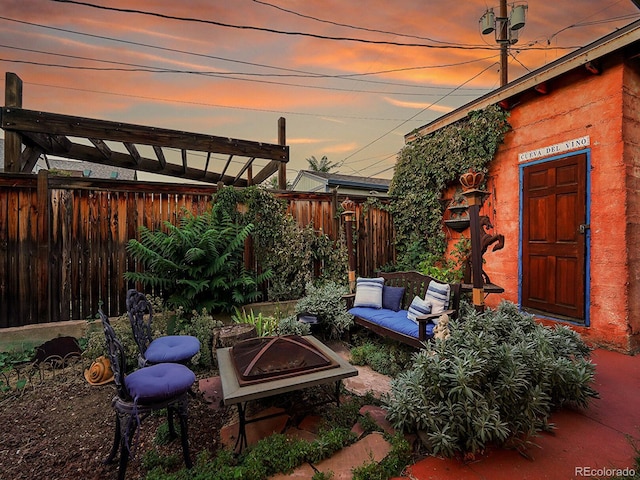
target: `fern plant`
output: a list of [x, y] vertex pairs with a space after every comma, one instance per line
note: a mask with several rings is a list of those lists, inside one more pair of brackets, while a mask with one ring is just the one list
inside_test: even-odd
[[266, 271], [258, 275], [245, 269], [243, 261], [243, 247], [253, 228], [252, 224], [241, 226], [235, 223], [229, 215], [215, 206], [199, 216], [185, 210], [177, 226], [168, 222], [164, 223], [165, 230], [153, 231], [143, 226], [140, 230], [140, 240], [133, 239], [128, 242], [127, 251], [139, 262], [140, 270], [125, 272], [125, 279], [142, 284], [162, 293], [170, 306], [183, 307], [188, 312], [195, 310], [201, 312], [203, 308], [210, 312], [229, 311], [235, 306], [256, 301], [260, 295], [258, 287], [261, 283], [271, 277], [271, 271]]

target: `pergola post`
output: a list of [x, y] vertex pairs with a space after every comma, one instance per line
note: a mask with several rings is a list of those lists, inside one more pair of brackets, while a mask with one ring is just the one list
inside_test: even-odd
[[[5, 172], [19, 173], [21, 170], [21, 164], [20, 159], [22, 147], [22, 138], [19, 133], [6, 130], [4, 136], [4, 168]], [[5, 79], [5, 109], [13, 107], [22, 108], [22, 88], [23, 84], [21, 79], [15, 74], [10, 72], [6, 72]]]
[[[286, 190], [287, 186], [286, 175], [286, 163], [280, 162], [278, 169], [278, 190]], [[280, 117], [278, 121], [278, 144], [286, 147], [286, 120], [284, 117]]]

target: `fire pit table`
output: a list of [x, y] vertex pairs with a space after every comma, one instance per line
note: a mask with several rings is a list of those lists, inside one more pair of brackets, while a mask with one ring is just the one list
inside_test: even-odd
[[313, 336], [287, 336], [283, 337], [263, 337], [241, 341], [233, 347], [216, 350], [225, 405], [237, 405], [239, 417], [239, 431], [234, 450], [240, 447], [240, 451], [247, 446], [246, 424], [270, 418], [276, 415], [269, 415], [245, 420], [246, 406], [248, 402], [306, 388], [336, 382], [335, 399], [338, 406], [340, 401], [340, 385], [342, 379], [358, 375], [357, 369]]

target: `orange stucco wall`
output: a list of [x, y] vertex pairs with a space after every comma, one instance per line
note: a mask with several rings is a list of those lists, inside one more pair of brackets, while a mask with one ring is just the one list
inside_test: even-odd
[[[589, 135], [590, 179], [589, 199], [590, 231], [590, 286], [587, 293], [590, 325], [585, 327], [568, 323], [592, 343], [628, 352], [639, 350], [638, 333], [640, 329], [640, 200], [637, 193], [640, 185], [640, 100], [640, 76], [637, 70], [615, 59], [604, 65], [601, 75], [593, 75], [581, 69], [551, 82], [548, 93], [544, 96], [533, 92], [522, 97], [512, 109], [509, 121], [513, 128], [490, 165], [487, 184], [491, 197], [486, 201], [482, 212], [490, 217], [494, 226], [493, 232], [505, 235], [505, 249], [485, 254], [485, 269], [493, 282], [505, 288], [504, 295], [488, 295], [486, 304], [493, 307], [503, 298], [518, 304], [519, 266], [520, 186], [519, 167], [518, 154], [550, 146]], [[570, 152], [540, 157], [552, 159]], [[450, 246], [460, 235], [453, 233]]]

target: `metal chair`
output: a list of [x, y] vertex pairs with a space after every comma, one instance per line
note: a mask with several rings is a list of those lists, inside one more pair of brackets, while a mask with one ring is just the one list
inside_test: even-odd
[[180, 434], [184, 460], [187, 468], [191, 468], [192, 464], [189, 453], [187, 420], [188, 414], [188, 393], [196, 378], [195, 374], [186, 366], [175, 363], [163, 363], [141, 368], [125, 376], [126, 360], [125, 351], [103, 311], [99, 310], [106, 341], [108, 355], [110, 359], [117, 393], [112, 400], [112, 407], [116, 414], [115, 434], [112, 448], [104, 463], [111, 463], [120, 449], [118, 480], [124, 480], [135, 433], [142, 420], [156, 410], [166, 409], [170, 436], [175, 439], [176, 435], [173, 421], [174, 413], [178, 414], [180, 425]]
[[153, 308], [144, 294], [133, 289], [127, 291], [126, 306], [134, 337], [139, 349], [139, 367], [160, 363], [187, 363], [200, 349], [200, 342], [195, 336], [185, 335], [169, 335], [153, 339], [152, 332]]

